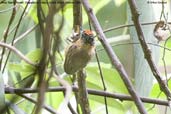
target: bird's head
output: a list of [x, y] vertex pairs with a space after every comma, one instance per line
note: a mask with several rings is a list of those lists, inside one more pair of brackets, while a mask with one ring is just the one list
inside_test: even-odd
[[82, 37], [81, 37], [85, 44], [95, 45], [94, 44], [94, 38], [93, 31], [89, 30], [84, 30], [82, 33]]

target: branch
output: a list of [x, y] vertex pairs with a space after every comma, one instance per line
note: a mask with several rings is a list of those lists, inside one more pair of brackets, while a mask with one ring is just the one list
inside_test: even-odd
[[[103, 97], [105, 96], [110, 98], [119, 99], [121, 101], [133, 101], [132, 97], [128, 95], [122, 94], [113, 93], [100, 90], [88, 89], [87, 90], [88, 94], [93, 95], [101, 96]], [[5, 93], [8, 94], [23, 94], [38, 93], [38, 89], [26, 88], [23, 89], [17, 88], [6, 87], [5, 89]], [[141, 99], [144, 103], [148, 103], [160, 105], [169, 106], [169, 101], [156, 99], [153, 98], [141, 97]], [[66, 91], [66, 87], [62, 86], [64, 87], [59, 86], [61, 87], [50, 87], [46, 89], [46, 92], [61, 92]], [[73, 93], [74, 92], [78, 92], [78, 87], [72, 86]]]
[[[16, 6], [13, 6], [9, 8], [2, 10], [0, 10], [0, 13], [4, 13], [9, 12], [13, 9], [18, 7], [18, 5], [14, 5]], [[0, 4], [1, 4], [1, 3], [0, 2]]]
[[81, 0], [85, 9], [87, 13], [87, 14], [92, 22], [92, 24], [94, 27], [96, 32], [99, 36], [99, 39], [101, 43], [105, 49], [110, 59], [113, 66], [115, 66], [116, 69], [120, 75], [126, 86], [128, 90], [128, 91], [131, 95], [134, 100], [135, 103], [140, 113], [144, 114], [148, 114], [147, 113], [143, 104], [140, 98], [133, 87], [132, 83], [131, 82], [128, 77], [128, 75], [125, 70], [123, 66], [114, 52], [112, 48], [108, 42], [107, 43], [106, 38], [100, 25], [88, 2], [88, 0]]
[[[38, 104], [37, 101], [30, 97], [22, 94], [16, 94], [19, 96], [26, 99], [31, 102], [35, 104]], [[60, 114], [54, 110], [54, 109], [49, 106], [45, 105], [41, 106], [48, 111], [53, 114]]]
[[[96, 60], [98, 65], [99, 71], [99, 72], [101, 79], [103, 87], [103, 90], [106, 91], [107, 89], [105, 83], [104, 77], [101, 66], [100, 61], [98, 55], [97, 50], [95, 50]], [[108, 114], [108, 109], [107, 100], [106, 96], [104, 96], [104, 100], [105, 104], [106, 114]]]
[[[28, 8], [29, 3], [27, 3], [26, 6], [25, 6], [23, 11], [20, 17], [16, 26], [16, 27], [13, 38], [12, 39], [11, 44], [13, 45], [15, 39], [17, 35], [19, 28], [21, 24], [21, 22], [23, 18], [27, 8]], [[11, 51], [9, 51], [6, 58], [4, 65], [2, 69], [2, 71], [3, 73], [5, 69], [10, 56]], [[16, 4], [16, 0], [14, 0], [14, 4]], [[31, 0], [29, 0], [29, 1], [30, 1]], [[16, 12], [16, 11], [15, 10], [15, 12]]]
[[88, 98], [88, 94], [86, 86], [86, 74], [82, 71], [84, 70], [81, 70], [77, 72], [78, 86], [79, 87], [78, 91], [79, 99], [79, 103], [81, 107], [82, 111], [83, 114], [90, 114], [91, 110], [90, 110]]
[[160, 86], [161, 91], [163, 91], [168, 98], [168, 100], [171, 100], [171, 94], [169, 89], [166, 84], [162, 79], [158, 70], [152, 58], [151, 51], [146, 42], [144, 36], [141, 25], [139, 21], [139, 13], [138, 13], [136, 4], [135, 0], [128, 0], [130, 7], [132, 15], [132, 18], [137, 32], [138, 38], [140, 42], [142, 48], [145, 56], [145, 58], [147, 61], [149, 65], [154, 76], [158, 82]]
[[69, 83], [63, 79], [59, 77], [56, 73], [53, 73], [54, 76], [59, 83], [64, 87], [65, 87], [66, 92], [65, 90], [64, 94], [65, 92], [65, 98], [63, 102], [65, 107], [66, 105], [67, 107], [67, 103], [68, 104], [70, 99], [69, 99], [71, 95], [72, 91], [72, 89]]
[[7, 48], [12, 51], [17, 55], [23, 60], [27, 63], [33, 65], [34, 66], [38, 65], [30, 60], [17, 49], [15, 47], [2, 42], [0, 42], [0, 46], [3, 47]]
[[[84, 69], [80, 70], [77, 73], [78, 89], [79, 87], [78, 92], [77, 94], [76, 92], [76, 101], [78, 101], [77, 106], [78, 108], [78, 103], [80, 104], [81, 110], [83, 114], [90, 114], [91, 110], [89, 104], [88, 95], [86, 85], [86, 75], [83, 70]], [[82, 33], [80, 31], [80, 27], [82, 27], [82, 9], [81, 4], [73, 4], [73, 24], [74, 32], [78, 33]], [[80, 0], [74, 0], [74, 2], [80, 2]]]
[[[43, 55], [39, 63], [39, 67], [37, 68], [38, 76], [38, 81], [37, 85], [40, 89], [39, 90], [38, 96], [37, 98], [38, 102], [37, 106], [35, 110], [35, 114], [41, 113], [41, 109], [44, 103], [45, 97], [45, 91], [48, 85], [48, 83], [45, 78], [46, 70], [48, 63], [49, 63], [48, 52], [50, 52], [50, 48], [51, 36], [53, 29], [53, 20], [54, 14], [55, 10], [54, 12], [52, 5], [51, 7], [52, 3], [48, 8], [48, 13], [46, 17], [45, 18], [45, 14], [41, 4], [37, 4], [37, 12], [38, 22], [42, 36], [42, 49]], [[37, 0], [37, 2], [41, 2], [41, 0]], [[48, 4], [47, 5], [48, 7]], [[44, 26], [45, 25], [47, 26]]]
[[[16, 7], [15, 7], [14, 7], [12, 11], [12, 13], [8, 24], [7, 28], [4, 33], [3, 38], [3, 42], [6, 43], [8, 36], [10, 28], [10, 27], [12, 24], [15, 18], [16, 14]], [[5, 53], [5, 49], [4, 46], [1, 53], [0, 64], [0, 71], [2, 69], [2, 65], [3, 59]], [[16, 1], [14, 1], [13, 5], [14, 3], [14, 6], [16, 6]]]
[[[109, 32], [113, 30], [122, 29], [120, 28], [131, 27], [135, 25], [133, 24], [123, 24], [125, 25], [120, 25], [109, 28], [103, 31], [104, 33]], [[146, 22], [140, 24], [142, 25], [148, 25], [157, 24], [158, 22], [159, 21], [155, 22]], [[168, 24], [171, 24], [171, 22], [168, 22]]]
[[16, 38], [15, 39], [13, 43], [14, 45], [21, 40], [27, 35], [32, 32], [32, 31], [38, 27], [38, 24], [35, 25], [25, 32], [18, 37]]

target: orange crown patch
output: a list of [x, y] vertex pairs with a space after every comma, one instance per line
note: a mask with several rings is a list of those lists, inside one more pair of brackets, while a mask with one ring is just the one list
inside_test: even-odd
[[90, 30], [84, 30], [83, 32], [88, 35], [93, 35], [93, 32]]

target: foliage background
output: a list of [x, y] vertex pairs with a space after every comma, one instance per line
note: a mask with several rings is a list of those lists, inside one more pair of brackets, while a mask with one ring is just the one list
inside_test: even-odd
[[[149, 72], [147, 67], [142, 65], [145, 62], [143, 54], [139, 54], [141, 49], [131, 43], [132, 41], [137, 42], [135, 35], [136, 34], [135, 30], [130, 29], [127, 27], [107, 32], [105, 34], [108, 38], [108, 40], [127, 71], [138, 92], [142, 96], [165, 99], [165, 95], [161, 94], [161, 92], [156, 81], [152, 78], [148, 79], [148, 77], [152, 77], [152, 73], [146, 73], [146, 71]], [[4, 102], [13, 102], [10, 106], [10, 112], [21, 114], [31, 114], [34, 109], [34, 104], [17, 95], [11, 94], [7, 94], [3, 93], [5, 87], [12, 87], [21, 88], [26, 83], [27, 79], [31, 79], [33, 82], [31, 88], [35, 88], [37, 78], [33, 71], [34, 71], [34, 68], [24, 62], [16, 56], [17, 55], [12, 53], [5, 68], [5, 72], [1, 70], [1, 75], [0, 96], [1, 99], [0, 104], [4, 105]], [[93, 10], [96, 14], [97, 18], [104, 30], [109, 28], [132, 23], [130, 20], [131, 17], [126, 0], [90, 0], [91, 7], [93, 5]], [[96, 39], [97, 51], [99, 57], [105, 82], [106, 87], [108, 92], [124, 94], [128, 94], [128, 93], [117, 71], [110, 68], [112, 67], [106, 53], [100, 44]], [[34, 61], [39, 61], [42, 53], [40, 49], [41, 45], [41, 37], [39, 29], [32, 29], [34, 30], [24, 37], [14, 45], [18, 49], [30, 59]], [[63, 73], [64, 48], [68, 45], [65, 39], [71, 34], [73, 25], [72, 4], [67, 4], [64, 9], [64, 23], [63, 28], [61, 33], [62, 41], [60, 46], [60, 50], [62, 57], [58, 54], [56, 55], [57, 63], [57, 68], [61, 75], [64, 75], [64, 79], [70, 82], [70, 77]], [[87, 88], [90, 88], [98, 90], [103, 90], [102, 82], [99, 74], [99, 70], [95, 56], [92, 61], [88, 65], [86, 68], [87, 76], [86, 80], [87, 82]], [[161, 6], [162, 5], [158, 4], [157, 5], [151, 3], [154, 7], [153, 11], [145, 7], [152, 7], [145, 1], [138, 1], [138, 7], [140, 11], [141, 15], [141, 22], [152, 22], [160, 20]], [[136, 108], [132, 102], [125, 101], [121, 101], [117, 99], [107, 98], [107, 102], [109, 113], [110, 114], [113, 112], [118, 113], [116, 114], [136, 113]], [[30, 4], [29, 8], [25, 14], [18, 29], [17, 36], [15, 37], [19, 37], [27, 31], [38, 23], [37, 19], [36, 8], [36, 4]], [[55, 109], [66, 114], [70, 114], [69, 109], [64, 110], [62, 103], [64, 97], [62, 92], [46, 92], [45, 103]], [[89, 95], [89, 100], [92, 113], [97, 114], [105, 114], [106, 112], [105, 108], [104, 97], [97, 96], [93, 95]], [[10, 33], [8, 36], [7, 43], [10, 44], [14, 35], [13, 28], [18, 22], [21, 16], [25, 4], [18, 4], [16, 15], [13, 23], [10, 28]], [[1, 20], [0, 23], [0, 29], [1, 39], [3, 39], [4, 30], [6, 29], [9, 22], [9, 18], [11, 15], [12, 10], [0, 13]], [[165, 68], [162, 59], [164, 50], [160, 47], [155, 47], [154, 52], [158, 53], [154, 57], [158, 65], [162, 75], [166, 75], [164, 71]], [[156, 106], [151, 109], [152, 105], [147, 104], [145, 108], [150, 109], [148, 114], [155, 114], [160, 113], [164, 114], [164, 108], [161, 106]], [[167, 76], [170, 77], [171, 60], [169, 59], [171, 52], [167, 50], [165, 55], [164, 53], [164, 61], [166, 62], [167, 72]], [[155, 42], [154, 38], [152, 34], [154, 24], [144, 28], [145, 37], [152, 39], [148, 41]], [[62, 19], [62, 13], [55, 14], [54, 20], [55, 30], [57, 30], [59, 26]], [[83, 28], [88, 29], [89, 27], [88, 18], [84, 10], [83, 12]], [[56, 87], [60, 85], [53, 77], [49, 82], [49, 87]], [[14, 6], [11, 4], [0, 4], [0, 10], [2, 11], [9, 8]], [[170, 1], [168, 0], [165, 9], [168, 14], [168, 22], [170, 18], [170, 7], [169, 5]], [[70, 99], [71, 105], [76, 106], [75, 102], [74, 93]], [[168, 40], [166, 47], [170, 49], [171, 47], [171, 40]], [[44, 11], [47, 12], [47, 7], [48, 6], [44, 5]], [[142, 79], [140, 78], [145, 76], [144, 82], [140, 83]], [[36, 94], [32, 94], [31, 97], [36, 99]], [[16, 100], [12, 101], [9, 100], [16, 96]], [[42, 113], [47, 114], [47, 111], [43, 109]], [[169, 114], [170, 112], [168, 109], [167, 112]], [[160, 44], [164, 46], [164, 43]], [[170, 85], [170, 80], [168, 84]]]

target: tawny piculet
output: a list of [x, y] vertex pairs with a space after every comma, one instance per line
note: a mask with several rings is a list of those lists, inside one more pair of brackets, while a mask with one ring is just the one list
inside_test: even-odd
[[73, 74], [82, 69], [85, 67], [86, 67], [87, 63], [90, 61], [93, 56], [95, 52], [95, 44], [93, 32], [90, 30], [84, 30], [81, 34], [79, 39], [75, 41], [69, 46], [67, 48], [65, 53], [64, 70], [67, 74]]
[[157, 38], [159, 44], [160, 41], [165, 41], [170, 35], [170, 34], [166, 28], [166, 23], [163, 21], [159, 21], [155, 26], [154, 30], [153, 31], [154, 36]]

